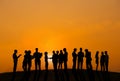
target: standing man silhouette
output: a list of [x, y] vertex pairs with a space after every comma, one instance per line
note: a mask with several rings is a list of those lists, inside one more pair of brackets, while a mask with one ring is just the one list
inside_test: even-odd
[[96, 67], [96, 71], [98, 71], [99, 59], [99, 55], [98, 57], [99, 51], [97, 51], [95, 57]]
[[84, 53], [82, 52], [82, 48], [80, 48], [80, 51], [78, 53], [78, 70], [81, 69], [82, 71], [83, 65], [83, 61]]
[[108, 66], [109, 60], [109, 56], [107, 51], [105, 51], [105, 69], [108, 73]]
[[100, 64], [101, 66], [101, 71], [105, 71], [105, 57], [104, 52], [101, 52]]
[[73, 65], [72, 69], [75, 70], [76, 69], [76, 65], [77, 55], [76, 53], [77, 49], [75, 47], [72, 54], [73, 60]]
[[17, 50], [14, 50], [13, 57], [14, 65], [13, 72], [16, 72], [17, 67], [18, 59], [21, 55], [21, 54], [17, 56]]
[[25, 52], [23, 53], [25, 53], [22, 65], [22, 67], [25, 73], [27, 70], [27, 61], [28, 63], [27, 55], [28, 53], [26, 49]]
[[58, 68], [59, 64], [58, 66], [59, 62], [59, 51], [57, 49], [56, 53], [57, 63], [57, 70]]
[[63, 52], [64, 51], [60, 50], [59, 59], [59, 64], [58, 69], [62, 69], [63, 59]]
[[64, 57], [63, 55], [64, 61], [64, 70], [67, 70], [67, 65], [68, 57], [68, 53], [66, 49], [67, 48], [63, 48], [64, 55], [63, 53]]
[[38, 52], [38, 47], [37, 49], [36, 47], [35, 52], [33, 55], [35, 59], [35, 68], [36, 72], [38, 67], [39, 71], [41, 70], [41, 60], [40, 60], [42, 56], [42, 53]]
[[45, 70], [48, 71], [48, 52], [43, 53], [45, 54], [45, 58], [44, 56], [45, 60]]
[[17, 66], [18, 60], [18, 59], [21, 55], [21, 54], [17, 56], [17, 50], [14, 50], [13, 57], [14, 66], [13, 67], [13, 74], [12, 81], [14, 81], [16, 73]]

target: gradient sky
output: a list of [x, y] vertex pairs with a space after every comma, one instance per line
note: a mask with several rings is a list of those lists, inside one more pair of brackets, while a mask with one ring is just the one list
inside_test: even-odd
[[[94, 58], [96, 50], [97, 51], [103, 51], [107, 50], [109, 54], [110, 58], [109, 68], [111, 72], [112, 71], [120, 72], [120, 60], [119, 62], [120, 54], [120, 36], [119, 38], [120, 32], [120, 0], [0, 0], [0, 73], [3, 72], [11, 72], [13, 67], [13, 62], [12, 57], [13, 51], [14, 49], [18, 49], [18, 53], [23, 55], [22, 56], [19, 60], [17, 70], [21, 71], [22, 69], [22, 62], [24, 54], [24, 50], [28, 49], [32, 50], [32, 54], [37, 46], [41, 52], [48, 51], [50, 56], [52, 50], [59, 50], [65, 47], [68, 49], [69, 57], [68, 65], [70, 69], [72, 65], [71, 63], [72, 61], [71, 54], [72, 52], [74, 47], [78, 48], [78, 50], [81, 46], [83, 49], [88, 48], [92, 53], [92, 57]], [[44, 55], [42, 58], [42, 67], [44, 70]], [[95, 60], [93, 58], [93, 64], [95, 70]], [[49, 68], [52, 68], [52, 64], [50, 61]], [[32, 69], [34, 69], [34, 60], [33, 63]], [[85, 63], [84, 66], [85, 68]]]

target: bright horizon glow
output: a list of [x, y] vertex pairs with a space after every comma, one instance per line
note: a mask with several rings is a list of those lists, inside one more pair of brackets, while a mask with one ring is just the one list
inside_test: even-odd
[[[18, 64], [17, 71], [23, 71], [22, 67], [22, 63], [24, 54], [24, 50], [31, 50], [33, 55], [36, 47], [40, 49], [38, 50], [43, 53], [46, 51], [51, 54], [52, 50], [60, 50], [66, 47], [68, 51], [68, 67], [71, 68], [72, 66], [72, 58], [71, 54], [74, 48], [78, 48], [77, 52], [81, 46], [83, 50], [87, 48], [88, 49], [92, 52], [92, 59], [93, 57], [92, 63], [94, 70], [95, 68], [95, 60], [94, 58], [96, 51], [108, 51], [110, 57], [109, 70], [112, 71], [116, 72], [120, 72], [120, 64], [119, 60], [120, 54], [119, 48], [120, 48], [119, 42], [120, 44], [120, 36], [119, 38], [120, 32], [120, 0], [66, 0], [0, 0], [0, 69], [0, 73], [7, 72], [12, 72], [13, 68], [13, 61], [12, 56], [14, 49], [18, 49], [18, 54], [22, 54], [21, 58], [19, 59]], [[44, 54], [41, 60], [42, 62], [42, 69], [44, 69]], [[49, 64], [49, 69], [53, 68], [51, 61]], [[32, 62], [32, 70], [34, 70], [34, 59]], [[85, 58], [84, 60], [84, 70], [85, 68]]]
[[52, 58], [51, 60], [52, 56], [52, 54], [50, 54], [52, 53], [48, 54], [48, 62], [52, 62]]

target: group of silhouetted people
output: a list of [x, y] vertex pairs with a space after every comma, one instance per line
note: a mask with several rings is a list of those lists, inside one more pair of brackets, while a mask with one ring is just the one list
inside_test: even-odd
[[[51, 52], [53, 53], [52, 57], [48, 57], [48, 52], [46, 52], [44, 53], [45, 57], [44, 56], [45, 62], [45, 69], [48, 70], [48, 59], [52, 59], [53, 64], [53, 68], [56, 70], [57, 69], [62, 69], [63, 63], [64, 65], [64, 69], [67, 69], [68, 53], [66, 49], [67, 48], [62, 49], [64, 50], [56, 51]], [[91, 60], [92, 62], [91, 52], [87, 49], [86, 48], [84, 53], [81, 47], [80, 50], [77, 54], [77, 50], [78, 49], [74, 48], [72, 54], [73, 60], [73, 64], [72, 68], [75, 69], [76, 69], [76, 65], [77, 65], [77, 69], [81, 69], [82, 71], [83, 67], [83, 59], [85, 56], [86, 60], [86, 68], [88, 69], [92, 69], [92, 67]], [[25, 52], [23, 53], [25, 53], [23, 61], [22, 67], [24, 71], [30, 71], [31, 69], [32, 63], [32, 59], [35, 59], [35, 70], [38, 71], [36, 70], [41, 70], [41, 61], [42, 53], [38, 51], [38, 48], [36, 48], [34, 53], [32, 54], [34, 55], [31, 55], [31, 51], [29, 50], [25, 50]], [[101, 56], [99, 60], [99, 51], [97, 51], [95, 55], [96, 65], [96, 70], [98, 70], [98, 66], [100, 61], [101, 71], [106, 71], [104, 70], [108, 71], [108, 67], [109, 57], [107, 51], [103, 52], [101, 52]], [[17, 67], [17, 63], [18, 59], [21, 55], [21, 54], [17, 56], [17, 50], [14, 50], [13, 56], [14, 64], [13, 72], [15, 72]]]
[[[68, 70], [67, 69], [68, 53], [66, 48], [63, 48], [65, 49], [58, 51], [54, 51], [53, 49], [52, 55], [53, 53], [52, 57], [48, 57], [48, 52], [44, 52], [45, 69], [47, 72], [48, 70], [48, 59], [52, 59], [54, 71], [57, 71], [59, 69], [63, 69], [63, 64], [64, 66], [64, 70]], [[73, 60], [73, 64], [72, 69], [74, 70], [79, 69], [77, 70], [82, 70], [83, 68], [83, 60], [85, 56], [86, 60], [86, 69], [88, 70], [92, 70], [92, 65], [91, 61], [92, 63], [91, 51], [90, 51], [87, 49], [84, 50], [84, 53], [81, 47], [78, 52], [77, 54], [77, 50], [78, 49], [74, 48], [72, 54]], [[35, 63], [35, 71], [38, 72], [36, 71], [41, 71], [41, 57], [43, 56], [41, 52], [38, 51], [38, 48], [36, 48], [34, 53], [32, 54], [34, 55], [31, 55], [31, 51], [29, 50], [25, 50], [24, 53], [24, 57], [22, 65], [22, 67], [24, 71], [25, 72], [26, 72], [30, 73], [32, 64], [32, 59], [34, 59]], [[103, 52], [101, 52], [101, 56], [99, 60], [99, 51], [97, 51], [95, 55], [96, 71], [98, 70], [98, 66], [100, 61], [101, 71], [108, 71], [108, 67], [109, 57], [107, 51]], [[17, 50], [14, 50], [13, 57], [14, 65], [13, 72], [13, 76], [16, 76], [15, 75], [17, 66], [18, 59], [21, 55], [22, 54], [18, 55], [17, 54]], [[13, 81], [14, 81], [14, 77], [13, 78]], [[77, 65], [77, 69], [76, 67]]]
[[[74, 48], [72, 53], [73, 61], [73, 65], [72, 69], [76, 69], [76, 65], [77, 65], [77, 69], [80, 70], [84, 69], [83, 68], [83, 59], [85, 56], [86, 60], [86, 69], [92, 69], [92, 65], [91, 60], [92, 62], [91, 52], [87, 49], [86, 48], [84, 53], [82, 50], [82, 48], [80, 48], [80, 50], [77, 54], [77, 50], [78, 49]], [[108, 69], [109, 57], [107, 51], [103, 52], [101, 52], [101, 56], [99, 60], [99, 51], [97, 51], [95, 55], [96, 70], [97, 72], [99, 63], [100, 61], [101, 71], [108, 71]]]
[[52, 58], [53, 66], [54, 70], [61, 69], [62, 69], [62, 65], [64, 64], [64, 69], [67, 70], [67, 65], [68, 57], [68, 53], [65, 47], [62, 51], [61, 49], [60, 52], [58, 51], [55, 52], [54, 50], [53, 53], [51, 60]]
[[27, 51], [26, 49], [24, 53], [25, 53], [23, 61], [23, 63], [22, 67], [24, 71], [30, 71], [31, 69], [32, 63], [32, 59], [35, 59], [35, 68], [36, 72], [38, 69], [40, 72], [41, 68], [41, 60], [40, 60], [42, 56], [42, 53], [38, 52], [38, 48], [36, 48], [34, 53], [35, 54], [31, 55], [31, 51], [29, 50]]
[[[29, 50], [25, 50], [24, 54], [25, 52], [23, 61], [22, 66], [22, 67], [26, 75], [27, 74], [28, 75], [29, 74], [30, 74], [32, 63], [32, 59], [35, 59], [35, 71], [39, 70], [40, 72], [41, 68], [41, 60], [40, 60], [42, 56], [42, 53], [38, 52], [38, 48], [36, 48], [34, 53], [35, 54], [31, 55], [31, 51]], [[18, 63], [18, 59], [21, 55], [21, 54], [17, 56], [17, 50], [14, 50], [13, 57], [14, 66], [13, 69], [13, 74], [12, 81], [14, 81], [16, 73], [17, 63]], [[27, 76], [27, 77], [28, 77], [29, 76]]]
[[107, 51], [103, 52], [101, 52], [100, 64], [101, 66], [101, 71], [108, 71], [108, 69], [109, 57]]
[[[75, 47], [72, 53], [73, 61], [73, 67], [71, 68], [76, 69], [76, 62], [79, 62], [78, 63], [78, 65], [77, 69], [81, 69], [82, 71], [83, 66], [83, 62], [84, 52], [83, 52], [81, 47], [80, 50], [77, 55], [77, 52], [76, 54], [77, 49]], [[77, 56], [78, 57], [78, 61], [77, 60]]]
[[[109, 57], [107, 51], [103, 52], [101, 52], [100, 62], [101, 70], [102, 71], [108, 71], [108, 69]], [[95, 56], [96, 62], [96, 70], [98, 70], [99, 60], [99, 51], [97, 51]]]

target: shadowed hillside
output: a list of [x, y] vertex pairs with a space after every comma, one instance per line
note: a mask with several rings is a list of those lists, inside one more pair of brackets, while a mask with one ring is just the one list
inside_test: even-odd
[[[88, 74], [88, 72], [84, 70], [83, 72], [79, 71], [75, 71], [73, 72], [72, 70], [68, 70], [66, 73], [64, 70], [59, 70], [57, 73], [57, 74], [52, 70], [47, 71], [47, 72], [43, 70], [44, 71], [39, 72], [41, 73], [38, 72], [38, 76], [37, 74], [36, 79], [34, 77], [36, 76], [34, 75], [35, 73], [36, 72], [32, 71], [29, 78], [29, 81], [90, 81]], [[110, 72], [109, 75], [109, 81], [120, 81], [120, 73]], [[0, 74], [0, 81], [11, 81], [12, 75], [12, 73], [4, 73]], [[95, 72], [94, 70], [93, 74], [95, 79], [95, 81], [104, 81], [105, 74], [104, 74], [100, 72]], [[26, 81], [24, 72], [17, 72], [15, 79], [15, 81]]]

